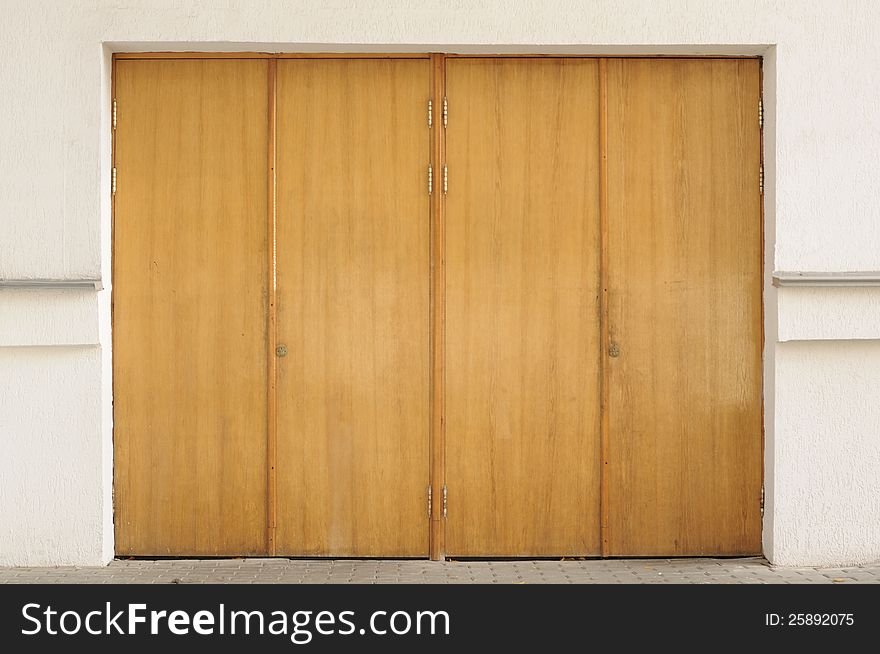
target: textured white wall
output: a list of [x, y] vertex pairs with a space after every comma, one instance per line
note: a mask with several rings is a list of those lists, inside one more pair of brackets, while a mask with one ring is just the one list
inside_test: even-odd
[[783, 342], [777, 346], [775, 487], [773, 491], [776, 517], [773, 532], [775, 562], [785, 565], [833, 564], [876, 558], [880, 541], [880, 401], [880, 341]]
[[0, 463], [0, 565], [100, 564], [109, 559], [103, 541], [105, 535], [102, 440], [105, 436], [101, 429], [101, 386], [100, 349], [94, 346], [79, 347], [50, 347], [0, 348], [0, 431], [3, 453]]
[[783, 288], [778, 291], [779, 318], [778, 322], [778, 341], [870, 339], [880, 339], [880, 289], [874, 287], [808, 288]]
[[[0, 562], [92, 562], [112, 553], [109, 280], [109, 54], [116, 50], [418, 50], [610, 53], [765, 53], [768, 268], [793, 271], [880, 270], [880, 163], [875, 153], [880, 150], [880, 43], [874, 33], [880, 21], [880, 8], [871, 1], [597, 0], [590, 2], [531, 0], [485, 2], [228, 0], [211, 4], [192, 0], [0, 0], [0, 224], [0, 278], [103, 277], [106, 289], [91, 299], [44, 291], [39, 296], [0, 292], [0, 358], [16, 362], [0, 367], [0, 385], [17, 389], [15, 404], [0, 398], [0, 442], [12, 441], [22, 461], [56, 461], [55, 437], [66, 444], [64, 468], [46, 466], [40, 480], [22, 480], [14, 457], [0, 458], [0, 487], [15, 486], [20, 495], [0, 494], [0, 518], [9, 534], [0, 537]], [[870, 378], [846, 372], [880, 366], [880, 352], [867, 341], [856, 362], [846, 338], [877, 339], [880, 289], [779, 290], [779, 338], [799, 341], [776, 348], [777, 291], [767, 288], [767, 491], [765, 550], [772, 560], [785, 563], [880, 560], [880, 540], [861, 529], [859, 521], [834, 523], [835, 537], [803, 539], [796, 534], [829, 531], [821, 510], [812, 511], [792, 497], [819, 498], [831, 508], [862, 506], [864, 525], [880, 522], [875, 490], [848, 474], [877, 452], [879, 403], [870, 402]], [[818, 471], [819, 459], [781, 460], [817, 438], [829, 449], [841, 442], [834, 469]], [[829, 401], [805, 402], [806, 389], [822, 387]], [[851, 397], [862, 398], [844, 422], [838, 414]], [[69, 471], [76, 487], [57, 494]], [[93, 341], [96, 333], [101, 349], [68, 346]], [[815, 356], [788, 357], [789, 349], [812, 352]], [[92, 352], [73, 367], [68, 357]], [[63, 518], [41, 509], [54, 503]], [[850, 384], [828, 386], [830, 378]]]
[[67, 290], [31, 288], [2, 288], [0, 292], [0, 346], [82, 345], [96, 345], [100, 343], [98, 324], [98, 298], [94, 290], [71, 289]]

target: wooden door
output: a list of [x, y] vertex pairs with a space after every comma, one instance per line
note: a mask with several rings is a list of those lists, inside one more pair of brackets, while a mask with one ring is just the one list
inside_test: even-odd
[[759, 62], [755, 59], [612, 59], [607, 63], [608, 169], [608, 341], [605, 346], [619, 348], [619, 356], [608, 359], [607, 555], [703, 555], [752, 554], [761, 552], [762, 421], [761, 417], [762, 265], [760, 197]]
[[458, 59], [448, 60], [446, 73], [449, 116], [446, 138], [449, 188], [446, 198], [446, 476], [448, 492], [447, 553], [454, 556], [554, 556], [599, 554], [599, 133], [598, 64], [593, 59]]
[[115, 163], [118, 175], [114, 219], [113, 337], [116, 552], [121, 555], [227, 555], [260, 554], [266, 551], [267, 434], [266, 305], [267, 273], [267, 64], [266, 60], [190, 60], [118, 61], [116, 67], [117, 130]]
[[331, 556], [425, 556], [428, 548], [427, 488], [429, 483], [429, 341], [430, 221], [427, 169], [431, 154], [426, 110], [430, 94], [430, 65], [427, 59], [328, 59], [324, 60], [280, 60], [277, 65], [277, 224], [278, 342], [287, 346], [288, 356], [277, 360], [277, 487], [276, 550], [277, 554]]
[[[381, 58], [126, 60], [116, 62], [114, 285], [114, 382], [116, 543], [121, 555], [425, 556], [429, 551], [428, 486], [447, 489], [445, 524], [435, 496], [435, 524], [450, 556], [715, 555], [761, 552], [761, 266], [759, 61], [743, 59], [450, 58], [433, 80], [430, 60]], [[433, 83], [435, 114], [433, 138], [425, 118]], [[441, 131], [440, 95], [449, 99], [448, 125]], [[433, 215], [426, 176], [434, 162]]]

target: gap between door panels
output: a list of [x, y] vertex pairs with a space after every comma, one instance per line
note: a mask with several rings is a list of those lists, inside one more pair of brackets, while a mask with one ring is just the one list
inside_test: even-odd
[[439, 173], [438, 180], [442, 177], [443, 192], [433, 192], [430, 199], [431, 221], [431, 259], [430, 303], [431, 309], [430, 323], [431, 333], [431, 392], [430, 463], [429, 498], [430, 506], [429, 555], [432, 560], [443, 560], [445, 556], [446, 495], [445, 476], [445, 376], [444, 372], [445, 350], [445, 235], [443, 218], [445, 206], [445, 133], [447, 120], [446, 99], [445, 56], [441, 54], [431, 54], [431, 140], [430, 167]]
[[268, 382], [267, 405], [268, 428], [267, 441], [267, 548], [269, 556], [276, 556], [277, 498], [277, 336], [277, 196], [276, 173], [276, 119], [277, 95], [276, 90], [277, 64], [275, 58], [268, 60], [268, 132], [269, 136], [268, 151], [268, 201], [267, 206], [268, 254], [267, 259], [269, 263], [268, 278], [267, 365]]

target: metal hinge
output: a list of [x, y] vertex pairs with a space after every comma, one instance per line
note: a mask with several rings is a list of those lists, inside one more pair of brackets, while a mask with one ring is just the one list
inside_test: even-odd
[[442, 488], [442, 515], [444, 519], [447, 517], [447, 488], [445, 483]]
[[448, 120], [448, 104], [447, 99], [448, 98], [444, 97], [443, 102], [443, 113], [442, 111], [443, 116], [442, 121], [443, 119], [443, 127], [446, 128]]
[[112, 170], [111, 181], [111, 193], [115, 196], [117, 188], [117, 170], [115, 166]]
[[428, 518], [432, 518], [432, 486], [429, 485], [427, 488], [427, 512]]
[[117, 126], [117, 102], [114, 98], [112, 105], [112, 128], [115, 130]]
[[443, 170], [443, 193], [446, 194], [448, 190], [448, 171], [447, 166], [444, 165]]
[[427, 182], [428, 190], [428, 194], [431, 195], [433, 191], [433, 171], [432, 166], [429, 165], [428, 168]]
[[763, 103], [762, 99], [760, 100], [759, 101], [758, 113], [759, 121], [759, 128], [763, 128], [764, 121], [763, 110]]
[[427, 109], [428, 113], [427, 114], [427, 124], [430, 129], [433, 123], [433, 103], [429, 99]]
[[764, 171], [763, 164], [761, 164], [759, 170], [759, 192], [762, 196], [764, 193]]
[[760, 510], [762, 518], [764, 516], [765, 502], [765, 491], [763, 486], [762, 484], [761, 492], [760, 505]]

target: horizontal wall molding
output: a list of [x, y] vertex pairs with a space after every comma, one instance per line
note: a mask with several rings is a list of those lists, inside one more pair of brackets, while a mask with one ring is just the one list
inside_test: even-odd
[[0, 279], [0, 289], [5, 288], [34, 288], [57, 289], [90, 289], [98, 291], [103, 290], [103, 284], [101, 279]]
[[781, 287], [787, 286], [812, 287], [847, 287], [880, 286], [880, 271], [836, 272], [797, 272], [775, 271], [772, 276], [774, 286]]

